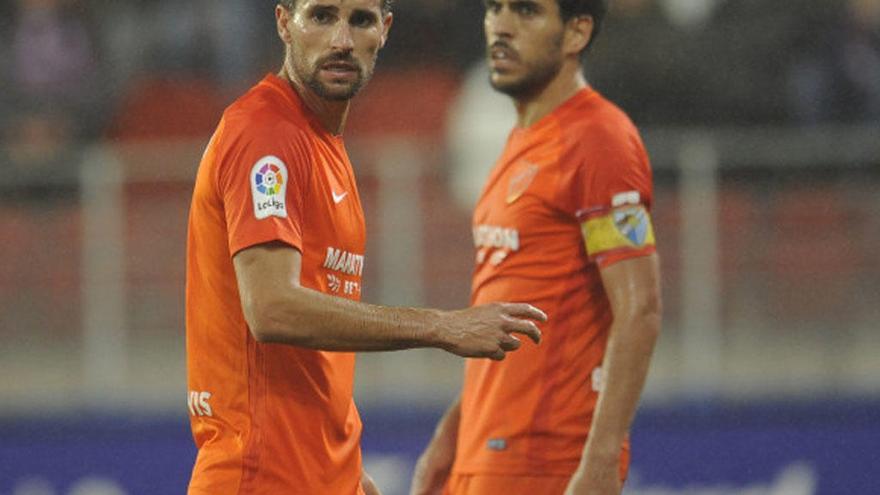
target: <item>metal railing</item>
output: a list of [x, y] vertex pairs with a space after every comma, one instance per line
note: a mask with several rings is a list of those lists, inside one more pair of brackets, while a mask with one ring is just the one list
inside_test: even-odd
[[[758, 400], [783, 396], [879, 395], [876, 326], [880, 314], [864, 291], [878, 288], [880, 265], [868, 258], [854, 262], [857, 269], [806, 277], [795, 292], [826, 280], [844, 282], [836, 287], [813, 287], [817, 303], [831, 294], [845, 302], [833, 308], [847, 315], [820, 315], [804, 328], [803, 318], [767, 308], [788, 296], [773, 284], [781, 277], [772, 268], [747, 261], [726, 269], [732, 229], [753, 230], [744, 249], [762, 255], [778, 252], [776, 229], [810, 229], [811, 194], [803, 194], [806, 225], [769, 225], [767, 205], [800, 186], [833, 194], [841, 215], [859, 212], [821, 243], [826, 251], [853, 249], [853, 243], [880, 242], [880, 200], [875, 193], [880, 182], [880, 127], [810, 129], [655, 129], [644, 133], [658, 177], [655, 214], [666, 276], [667, 319], [647, 392], [648, 402], [725, 398]], [[18, 379], [0, 386], [0, 415], [86, 408], [162, 411], [182, 409], [184, 389], [182, 268], [189, 192], [204, 142], [130, 144], [98, 143], [84, 153], [76, 182], [77, 198], [55, 202], [38, 213], [52, 217], [61, 209], [76, 223], [77, 256], [31, 265], [55, 233], [27, 227], [38, 220], [33, 206], [13, 193], [0, 201], [0, 237], [6, 246], [0, 292], [3, 296], [0, 368], [12, 370]], [[444, 181], [442, 147], [402, 137], [350, 143], [368, 216], [367, 299], [387, 304], [457, 306], [466, 296], [471, 259], [467, 212], [453, 208]], [[438, 351], [410, 351], [360, 357], [358, 390], [361, 402], [441, 404], [457, 391], [461, 362]], [[745, 193], [745, 200], [733, 205], [746, 210], [746, 219], [735, 226], [724, 223], [725, 211], [732, 206], [729, 190]], [[75, 263], [77, 285], [55, 283], [52, 271]], [[431, 271], [439, 256], [456, 270]], [[59, 319], [41, 327], [41, 315], [55, 310]], [[424, 220], [441, 212], [450, 220], [438, 225]], [[758, 178], [729, 177], [744, 170], [757, 171]], [[429, 239], [455, 239], [437, 248]], [[7, 192], [19, 189], [6, 179], [1, 185]], [[807, 173], [813, 169], [827, 172], [817, 178]], [[29, 250], [13, 249], [13, 243], [25, 243]], [[62, 303], [51, 305], [45, 290]]]

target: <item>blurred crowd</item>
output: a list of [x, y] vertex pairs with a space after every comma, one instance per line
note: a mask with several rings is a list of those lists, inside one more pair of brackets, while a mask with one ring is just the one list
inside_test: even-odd
[[[0, 3], [0, 138], [1, 183], [25, 179], [51, 162], [66, 161], [65, 151], [78, 143], [123, 136], [133, 127], [126, 115], [134, 107], [166, 98], [178, 113], [191, 95], [202, 98], [210, 94], [224, 104], [267, 72], [276, 70], [282, 50], [275, 33], [271, 0], [195, 0], [184, 2], [165, 0], [15, 0]], [[591, 83], [626, 109], [640, 126], [679, 125], [773, 124], [802, 125], [880, 121], [880, 0], [790, 0], [782, 3], [759, 0], [614, 0], [606, 27], [587, 64]], [[483, 6], [478, 0], [398, 0], [395, 9], [396, 22], [388, 46], [380, 58], [380, 72], [426, 67], [461, 74], [480, 60], [482, 49], [481, 17]], [[188, 90], [175, 93], [164, 85], [169, 81], [188, 81]], [[152, 118], [166, 121], [175, 120], [159, 111]], [[430, 91], [431, 81], [421, 82]]]

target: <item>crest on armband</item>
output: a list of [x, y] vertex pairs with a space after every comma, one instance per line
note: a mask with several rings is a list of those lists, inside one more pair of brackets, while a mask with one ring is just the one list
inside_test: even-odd
[[624, 236], [635, 247], [644, 247], [651, 229], [651, 226], [647, 211], [642, 207], [638, 207], [634, 208], [630, 207], [617, 210], [612, 212], [613, 220], [618, 232]]

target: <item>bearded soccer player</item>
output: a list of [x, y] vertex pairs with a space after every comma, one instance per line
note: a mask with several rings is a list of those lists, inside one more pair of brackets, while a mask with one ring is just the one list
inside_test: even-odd
[[477, 254], [471, 297], [474, 305], [501, 300], [517, 300], [541, 306], [551, 316], [540, 347], [527, 345], [503, 362], [468, 361], [461, 398], [449, 408], [417, 465], [411, 495], [620, 495], [628, 466], [628, 436], [660, 326], [659, 269], [649, 211], [652, 200], [652, 173], [638, 131], [624, 113], [588, 85], [583, 76], [582, 55], [597, 35], [607, 9], [604, 0], [486, 0], [485, 28], [492, 86], [512, 98], [519, 118], [484, 188], [472, 220]]
[[199, 167], [190, 214], [187, 262], [187, 340], [189, 408], [194, 439], [199, 450], [189, 488], [192, 495], [275, 494], [330, 495], [379, 494], [362, 470], [360, 447], [361, 422], [352, 399], [354, 352], [436, 347], [464, 356], [500, 359], [522, 344], [514, 334], [523, 334], [537, 342], [541, 335], [533, 320], [544, 321], [544, 314], [528, 304], [495, 304], [455, 311], [379, 307], [359, 303], [365, 236], [363, 215], [353, 173], [341, 137], [350, 100], [369, 78], [392, 23], [389, 0], [283, 0], [275, 9], [278, 32], [287, 49], [281, 73], [267, 77], [226, 110]]

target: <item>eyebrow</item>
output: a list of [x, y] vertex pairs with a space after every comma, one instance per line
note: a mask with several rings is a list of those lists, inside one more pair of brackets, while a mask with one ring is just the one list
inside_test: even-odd
[[[338, 6], [334, 5], [319, 4], [313, 5], [306, 10], [311, 13], [319, 11], [322, 11], [334, 14], [338, 14], [340, 10]], [[356, 8], [351, 12], [351, 16], [360, 15], [369, 17], [373, 20], [378, 20], [379, 18], [373, 10], [362, 8]]]
[[[514, 8], [526, 6], [529, 6], [537, 10], [543, 8], [537, 1], [533, 0], [512, 0], [507, 2], [509, 8]], [[484, 6], [488, 7], [502, 4], [504, 0], [483, 0]]]
[[323, 11], [333, 13], [338, 13], [339, 9], [336, 5], [317, 4], [310, 6], [307, 10], [307, 12]]
[[513, 0], [509, 2], [511, 8], [518, 7], [526, 6], [530, 6], [536, 8], [541, 8], [538, 2], [534, 0]]
[[357, 15], [367, 16], [374, 20], [378, 20], [379, 18], [374, 10], [366, 9], [362, 8], [358, 8], [352, 11], [352, 16]]

